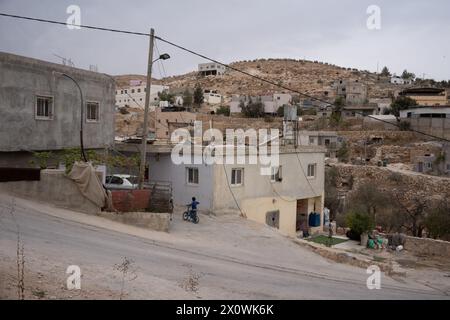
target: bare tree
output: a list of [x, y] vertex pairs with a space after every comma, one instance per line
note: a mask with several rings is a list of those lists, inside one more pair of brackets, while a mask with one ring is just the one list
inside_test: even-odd
[[136, 279], [137, 277], [137, 273], [136, 275], [137, 268], [134, 267], [134, 260], [124, 257], [122, 263], [120, 264], [115, 264], [113, 269], [121, 273], [121, 283], [120, 300], [122, 300], [124, 296], [125, 282], [128, 281], [132, 281]]

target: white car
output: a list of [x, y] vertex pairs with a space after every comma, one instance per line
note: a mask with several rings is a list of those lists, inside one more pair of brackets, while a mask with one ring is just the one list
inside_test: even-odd
[[108, 175], [106, 178], [106, 183], [105, 185], [107, 189], [137, 189], [138, 185], [138, 177], [136, 176], [124, 174], [115, 174], [113, 175]]

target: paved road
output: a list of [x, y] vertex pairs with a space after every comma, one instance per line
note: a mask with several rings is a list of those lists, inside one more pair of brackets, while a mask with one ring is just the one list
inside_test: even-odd
[[[82, 284], [99, 285], [119, 291], [120, 282], [112, 267], [126, 257], [134, 260], [136, 279], [125, 283], [129, 298], [147, 299], [193, 298], [224, 299], [318, 299], [449, 299], [443, 292], [409, 279], [393, 279], [382, 275], [382, 290], [368, 290], [366, 286], [367, 273], [364, 269], [330, 262], [293, 243], [269, 229], [237, 217], [218, 218], [202, 216], [200, 225], [196, 226], [182, 222], [177, 216], [170, 234], [151, 232], [129, 227], [122, 227], [118, 224], [95, 217], [84, 218], [85, 215], [47, 207], [22, 200], [16, 200], [14, 218], [9, 213], [10, 201], [0, 197], [0, 257], [14, 257], [16, 248], [15, 221], [18, 225], [30, 261], [39, 261], [33, 264], [34, 271], [63, 275], [68, 265], [80, 265], [83, 275]], [[186, 280], [198, 278], [198, 291], [194, 292], [185, 287]]]

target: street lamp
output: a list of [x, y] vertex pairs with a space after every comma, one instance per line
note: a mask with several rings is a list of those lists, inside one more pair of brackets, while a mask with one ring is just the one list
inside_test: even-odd
[[55, 74], [63, 76], [69, 79], [74, 82], [78, 89], [80, 93], [81, 103], [81, 111], [80, 130], [80, 141], [81, 155], [84, 161], [87, 162], [87, 158], [84, 150], [83, 137], [84, 107], [83, 96], [81, 88], [77, 81], [72, 77], [67, 74], [59, 72], [53, 71], [53, 74]]
[[[146, 154], [147, 143], [148, 133], [148, 114], [150, 101], [152, 68], [153, 63], [159, 60], [166, 60], [170, 58], [170, 55], [166, 53], [162, 54], [155, 60], [153, 60], [154, 36], [154, 30], [153, 27], [150, 31], [150, 39], [149, 50], [148, 65], [147, 76], [146, 89], [147, 87], [146, 93], [144, 115], [144, 119], [142, 137], [141, 155], [138, 185], [138, 189], [143, 189], [144, 178], [145, 174]], [[156, 125], [155, 128], [156, 131]]]

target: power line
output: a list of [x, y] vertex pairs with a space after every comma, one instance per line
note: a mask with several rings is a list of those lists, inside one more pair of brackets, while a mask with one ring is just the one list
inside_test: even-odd
[[[174, 43], [159, 36], [155, 36], [155, 39], [159, 40], [172, 46], [202, 58], [221, 65], [240, 73], [261, 81], [286, 90], [296, 93], [300, 95], [316, 101], [321, 102], [329, 106], [338, 107], [337, 105], [294, 89], [288, 87], [281, 84], [252, 74], [229, 65], [180, 45]], [[150, 33], [145, 33], [125, 30], [100, 27], [88, 25], [77, 25], [59, 21], [15, 15], [4, 13], [0, 13], [0, 16], [33, 21], [48, 23], [67, 26], [72, 26], [96, 30], [141, 36], [150, 36]], [[430, 134], [411, 128], [407, 130], [414, 132], [436, 139], [450, 142], [448, 139]], [[401, 128], [399, 124], [394, 123], [377, 118], [372, 118], [374, 120], [392, 125]], [[366, 117], [368, 116], [363, 113], [355, 111], [355, 113]]]
[[150, 36], [150, 34], [148, 33], [137, 32], [124, 30], [116, 29], [101, 27], [86, 25], [79, 25], [58, 21], [31, 17], [16, 15], [4, 13], [0, 13], [0, 16], [2, 16], [19, 19], [26, 20], [41, 22], [60, 25], [67, 26], [81, 27], [82, 28], [97, 30], [118, 33], [135, 35], [142, 36]]

